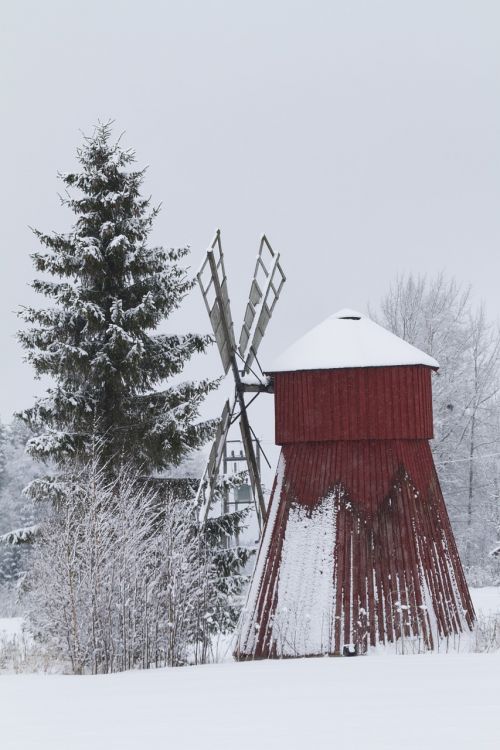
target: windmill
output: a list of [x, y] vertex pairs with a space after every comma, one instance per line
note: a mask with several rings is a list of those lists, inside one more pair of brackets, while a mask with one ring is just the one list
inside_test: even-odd
[[[264, 234], [261, 239], [239, 339], [236, 345], [220, 231], [218, 229], [197, 275], [198, 281], [209, 317], [225, 375], [231, 370], [234, 381], [234, 396], [225, 403], [198, 492], [198, 500], [200, 520], [205, 521], [213, 502], [219, 470], [229, 430], [232, 424], [239, 420], [242, 442], [247, 465], [252, 495], [260, 528], [265, 519], [266, 512], [259, 467], [254, 446], [258, 441], [249, 421], [247, 410], [250, 403], [262, 392], [272, 392], [272, 387], [260, 369], [257, 353], [286, 279], [281, 266], [279, 253], [275, 253]], [[245, 399], [245, 393], [254, 393], [253, 399], [247, 403]]]
[[244, 659], [365, 653], [372, 647], [391, 645], [403, 652], [409, 642], [424, 650], [439, 649], [439, 643], [472, 630], [476, 618], [429, 445], [433, 435], [431, 374], [440, 367], [436, 360], [355, 311], [344, 308], [305, 334], [265, 370], [273, 376], [277, 444], [282, 446], [273, 493], [242, 620], [236, 658]]

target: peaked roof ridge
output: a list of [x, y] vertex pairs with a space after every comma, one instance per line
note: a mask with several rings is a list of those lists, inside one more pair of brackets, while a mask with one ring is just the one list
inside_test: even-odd
[[296, 341], [281, 354], [276, 359], [266, 371], [271, 373], [306, 370], [413, 365], [423, 365], [436, 369], [440, 366], [435, 359], [370, 319], [365, 315], [349, 308], [343, 308], [327, 318]]
[[335, 319], [357, 319], [366, 318], [365, 315], [355, 310], [348, 308], [343, 308], [338, 311], [330, 316], [328, 317]]

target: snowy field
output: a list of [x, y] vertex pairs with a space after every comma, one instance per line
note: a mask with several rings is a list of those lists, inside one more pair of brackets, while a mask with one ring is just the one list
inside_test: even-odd
[[[500, 748], [500, 654], [463, 654], [412, 656], [375, 656], [360, 658], [326, 658], [238, 664], [231, 663], [94, 677], [77, 677], [58, 675], [0, 675], [0, 733], [2, 750], [51, 750], [169, 748], [173, 750], [299, 749], [360, 750], [475, 748], [483, 750]], [[476, 607], [486, 613], [500, 611], [500, 588], [473, 591]]]

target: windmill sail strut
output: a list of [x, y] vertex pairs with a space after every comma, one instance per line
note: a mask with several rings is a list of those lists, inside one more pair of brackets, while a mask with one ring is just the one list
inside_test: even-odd
[[[245, 393], [272, 392], [272, 383], [266, 379], [259, 382], [247, 382], [246, 377], [249, 373], [255, 374], [252, 365], [257, 359], [257, 353], [286, 279], [279, 262], [280, 254], [275, 254], [265, 236], [261, 240], [238, 345], [236, 345], [220, 232], [218, 230], [197, 276], [216, 342], [225, 375], [231, 370], [234, 379], [235, 393], [233, 404], [226, 402], [200, 486], [198, 497], [201, 519], [206, 518], [212, 505], [217, 478], [229, 429], [235, 419], [233, 415], [237, 404], [242, 440], [252, 492], [260, 526], [266, 517], [266, 508], [258, 463], [254, 447], [255, 434], [249, 423]], [[240, 372], [239, 359], [243, 366]]]

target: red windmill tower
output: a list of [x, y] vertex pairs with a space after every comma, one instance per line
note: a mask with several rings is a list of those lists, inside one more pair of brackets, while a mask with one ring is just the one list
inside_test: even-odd
[[431, 373], [439, 367], [435, 360], [358, 313], [343, 309], [309, 332], [286, 351], [269, 371], [274, 383], [276, 439], [282, 450], [255, 570], [242, 623], [237, 659], [365, 652], [370, 646], [412, 640], [421, 648], [436, 648], [440, 639], [459, 634], [473, 627], [474, 613], [428, 442], [433, 436]]

